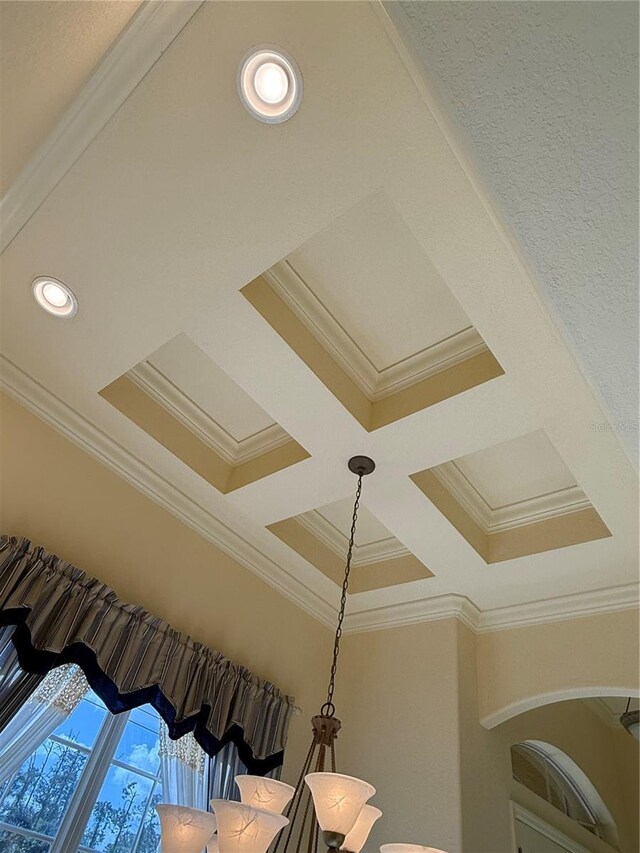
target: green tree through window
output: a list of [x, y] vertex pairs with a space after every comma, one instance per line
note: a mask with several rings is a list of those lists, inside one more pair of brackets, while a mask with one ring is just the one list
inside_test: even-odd
[[162, 800], [159, 753], [160, 726], [164, 724], [152, 707], [140, 708], [126, 714], [111, 716], [95, 694], [90, 692], [71, 715], [22, 765], [0, 791], [0, 850], [4, 853], [88, 853], [156, 853], [159, 842], [159, 826], [154, 806]]

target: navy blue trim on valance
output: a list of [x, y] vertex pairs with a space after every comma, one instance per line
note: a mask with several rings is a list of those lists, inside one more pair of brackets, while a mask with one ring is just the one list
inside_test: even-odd
[[25, 540], [0, 537], [0, 626], [16, 625], [13, 640], [21, 667], [27, 672], [44, 675], [59, 665], [72, 662], [82, 668], [92, 689], [114, 715], [150, 703], [166, 723], [172, 740], [191, 732], [205, 752], [213, 757], [231, 741], [250, 774], [264, 775], [282, 765], [289, 719], [294, 706], [292, 698], [284, 696], [270, 683], [263, 681], [142, 610], [122, 603], [109, 588]]

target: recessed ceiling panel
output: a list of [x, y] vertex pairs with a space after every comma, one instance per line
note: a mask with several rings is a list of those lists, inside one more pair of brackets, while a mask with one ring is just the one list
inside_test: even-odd
[[181, 333], [101, 391], [102, 396], [222, 492], [226, 493], [304, 459], [309, 455], [222, 370], [185, 335]]
[[[340, 586], [343, 578], [352, 518], [353, 502], [349, 497], [274, 524], [268, 529]], [[365, 507], [360, 506], [358, 513], [358, 524], [352, 559], [351, 592], [358, 592], [392, 586], [411, 581], [432, 577], [432, 573]]]
[[575, 479], [543, 431], [538, 431], [489, 448], [478, 451], [453, 463], [473, 488], [492, 510], [571, 489], [576, 486]]
[[422, 248], [386, 194], [379, 192], [352, 211], [336, 220], [329, 228], [290, 255], [287, 260], [290, 266], [374, 366], [378, 373], [443, 341], [470, 329], [472, 325]]
[[410, 477], [489, 564], [606, 537], [611, 534], [544, 432], [540, 430], [414, 474]]
[[242, 289], [244, 295], [369, 432], [499, 376], [504, 372], [387, 196], [382, 192], [372, 196]]

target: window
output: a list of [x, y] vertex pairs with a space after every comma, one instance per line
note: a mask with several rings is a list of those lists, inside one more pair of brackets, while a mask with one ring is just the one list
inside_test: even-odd
[[[569, 757], [553, 746], [535, 741], [529, 741], [511, 746], [512, 775], [514, 779], [577, 822], [594, 835], [610, 841], [612, 820], [590, 782]], [[592, 798], [587, 796], [587, 787], [599, 802], [594, 806]], [[587, 780], [579, 786], [578, 779]], [[604, 817], [599, 817], [602, 810]]]
[[159, 842], [159, 826], [154, 809], [155, 804], [162, 801], [159, 752], [160, 725], [165, 725], [151, 706], [112, 716], [98, 697], [90, 691], [73, 712], [42, 745], [38, 747], [0, 791], [0, 849], [6, 853], [156, 853]]

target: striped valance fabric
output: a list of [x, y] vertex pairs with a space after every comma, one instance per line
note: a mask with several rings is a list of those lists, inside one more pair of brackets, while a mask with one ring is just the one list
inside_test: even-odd
[[114, 714], [147, 703], [152, 704], [167, 723], [172, 739], [191, 731], [204, 750], [214, 756], [226, 743], [235, 742], [241, 759], [251, 773], [265, 774], [282, 763], [289, 721], [294, 708], [293, 698], [282, 695], [273, 684], [266, 682], [140, 608], [120, 601], [109, 587], [25, 539], [2, 536], [0, 540], [0, 625], [17, 625], [13, 638], [23, 670], [43, 674], [63, 663], [76, 663], [83, 668], [90, 685]]

